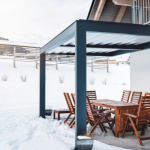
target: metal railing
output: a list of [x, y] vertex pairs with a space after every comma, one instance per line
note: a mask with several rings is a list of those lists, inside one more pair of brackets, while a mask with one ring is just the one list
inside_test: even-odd
[[135, 24], [142, 24], [146, 25], [150, 24], [150, 0], [133, 0], [133, 4], [132, 15], [133, 21], [131, 21]]

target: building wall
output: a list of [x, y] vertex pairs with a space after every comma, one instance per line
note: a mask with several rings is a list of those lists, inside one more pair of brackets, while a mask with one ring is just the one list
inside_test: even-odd
[[150, 56], [149, 58], [150, 54], [150, 50], [144, 50], [144, 51], [133, 53], [131, 53], [130, 62], [130, 83], [131, 91], [139, 91], [143, 92], [143, 94], [146, 92], [150, 92]]

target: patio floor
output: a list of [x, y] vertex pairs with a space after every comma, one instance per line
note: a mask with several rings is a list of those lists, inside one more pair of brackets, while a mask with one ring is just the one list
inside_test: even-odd
[[[137, 135], [132, 135], [132, 132], [126, 132], [124, 137], [123, 139], [121, 138], [122, 134], [119, 134], [119, 138], [114, 137], [112, 131], [108, 129], [107, 128], [107, 133], [101, 132], [100, 128], [98, 126], [94, 132], [95, 139], [101, 142], [105, 143], [109, 145], [114, 145], [112, 146], [120, 147], [128, 149], [137, 150], [150, 150], [150, 140], [144, 140], [142, 141], [144, 146], [142, 146], [140, 145], [138, 140], [136, 136]], [[145, 132], [146, 134], [143, 136], [141, 137], [150, 137], [150, 128], [146, 129]], [[138, 133], [140, 133], [139, 131]]]

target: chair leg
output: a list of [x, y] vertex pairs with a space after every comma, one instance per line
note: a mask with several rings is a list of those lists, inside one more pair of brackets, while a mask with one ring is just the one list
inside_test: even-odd
[[99, 123], [102, 118], [103, 117], [100, 117], [92, 128], [90, 132], [89, 131], [88, 135], [91, 135]]
[[74, 127], [75, 129], [75, 119], [74, 121], [70, 127], [70, 128]]
[[99, 126], [102, 132], [104, 131], [100, 123]]
[[64, 123], [66, 123], [68, 119], [69, 119], [72, 114], [70, 113], [66, 119], [65, 119]]
[[107, 134], [107, 131], [103, 124], [101, 124], [103, 128], [103, 129]]
[[113, 128], [112, 124], [108, 123], [109, 126], [115, 137], [115, 132]]
[[131, 123], [137, 137], [141, 146], [143, 146], [143, 144], [141, 140], [140, 141], [140, 137], [135, 126], [135, 125], [130, 117], [129, 118]]
[[145, 134], [145, 131], [146, 125], [143, 125], [142, 131], [141, 132], [141, 136]]
[[70, 120], [69, 127], [75, 119], [75, 115], [71, 121]]
[[123, 130], [122, 137], [123, 139], [125, 134], [125, 133], [128, 123], [129, 119], [128, 116]]

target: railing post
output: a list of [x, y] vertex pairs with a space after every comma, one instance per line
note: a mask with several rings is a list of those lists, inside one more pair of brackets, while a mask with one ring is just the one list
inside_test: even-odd
[[58, 70], [58, 55], [56, 55], [56, 70]]
[[107, 73], [109, 73], [109, 57], [107, 57]]
[[40, 108], [39, 115], [40, 117], [45, 118], [45, 53], [41, 53], [43, 54], [40, 54], [40, 95], [39, 96], [40, 100], [39, 100], [40, 102], [39, 107], [40, 107], [39, 110]]
[[137, 18], [136, 11], [136, 7], [135, 9], [136, 4], [136, 0], [133, 0], [133, 4], [132, 13], [132, 20], [133, 18], [132, 23], [135, 24], [136, 24], [136, 18], [137, 20], [136, 16]]
[[94, 71], [93, 66], [93, 55], [92, 57], [91, 60], [92, 58], [91, 63], [91, 71], [93, 72]]
[[85, 26], [86, 28], [86, 23], [82, 22], [78, 22], [77, 21], [76, 26], [75, 41], [76, 39], [75, 46], [75, 100], [76, 98], [75, 107], [75, 149], [77, 149], [77, 136], [82, 134], [84, 130], [85, 132], [86, 130], [86, 33]]

